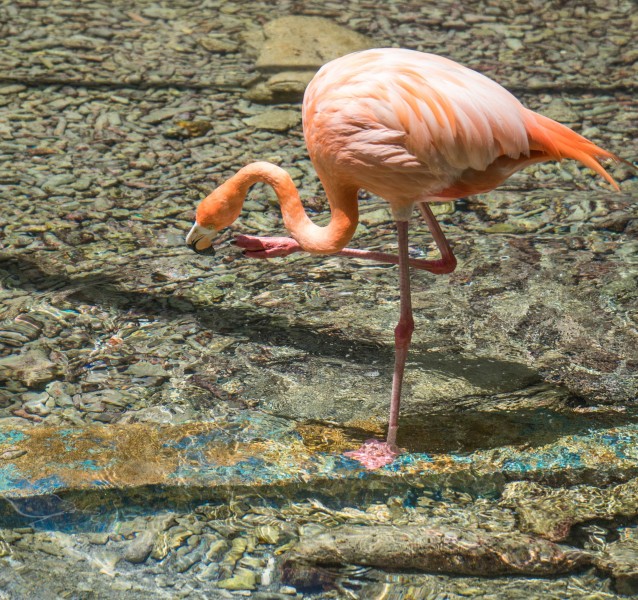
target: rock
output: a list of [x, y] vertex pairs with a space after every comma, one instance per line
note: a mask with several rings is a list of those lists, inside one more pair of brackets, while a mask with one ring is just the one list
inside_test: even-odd
[[[42, 393], [38, 394], [27, 393], [29, 394], [23, 394], [24, 402], [23, 407], [28, 413], [37, 415], [41, 417], [45, 417], [51, 413], [51, 408], [46, 403], [50, 396], [45, 392]], [[26, 398], [30, 398], [27, 401]]]
[[0, 95], [5, 95], [18, 93], [26, 90], [28, 88], [24, 85], [20, 84], [8, 84], [0, 86]]
[[170, 20], [175, 19], [177, 12], [173, 9], [169, 8], [165, 8], [154, 4], [154, 5], [149, 6], [142, 9], [141, 13], [146, 17], [153, 19]]
[[87, 535], [87, 539], [90, 544], [97, 545], [105, 545], [109, 540], [109, 534], [104, 532], [95, 532]]
[[[179, 573], [183, 573], [187, 571], [202, 559], [204, 552], [204, 550], [202, 546], [194, 548], [187, 546], [181, 546], [176, 552], [176, 556], [173, 565], [174, 569]], [[189, 544], [195, 537], [194, 535], [189, 538]]]
[[430, 204], [431, 211], [435, 216], [439, 216], [443, 215], [452, 214], [455, 212], [455, 202], [436, 202]]
[[42, 189], [48, 192], [55, 192], [58, 188], [69, 185], [75, 181], [75, 176], [70, 173], [64, 173], [48, 178], [42, 185]]
[[573, 525], [595, 519], [635, 518], [638, 514], [638, 478], [625, 483], [605, 488], [582, 485], [567, 489], [554, 488], [527, 481], [519, 481], [508, 484], [503, 491], [502, 505], [515, 509], [519, 522], [519, 527], [522, 531], [537, 534], [553, 541], [566, 540]]
[[109, 404], [120, 408], [125, 406], [128, 402], [128, 398], [118, 391], [113, 389], [105, 389], [78, 395], [73, 397], [81, 409], [87, 412], [101, 412], [106, 409], [105, 404]]
[[306, 69], [315, 70], [327, 62], [345, 54], [373, 47], [373, 41], [365, 36], [336, 24], [331, 20], [319, 17], [289, 16], [271, 21], [264, 26], [265, 40], [255, 67], [262, 71], [278, 71], [289, 69], [302, 70]]
[[266, 130], [275, 131], [285, 131], [299, 125], [301, 121], [301, 115], [300, 111], [288, 110], [268, 110], [243, 120], [247, 125]]
[[521, 49], [523, 47], [523, 43], [520, 39], [516, 38], [506, 38], [505, 41], [507, 47], [513, 51], [517, 51]]
[[476, 530], [406, 526], [343, 526], [321, 534], [302, 538], [287, 557], [285, 571], [290, 569], [290, 563], [329, 565], [355, 564], [382, 568], [480, 576], [517, 575], [545, 576], [570, 572], [591, 564], [594, 557], [589, 553], [575, 548], [559, 545], [541, 538], [512, 532], [498, 533]]
[[95, 50], [99, 42], [91, 38], [81, 35], [74, 35], [67, 38], [63, 41], [63, 47], [76, 50]]
[[148, 113], [148, 114], [141, 118], [142, 121], [149, 124], [156, 124], [173, 117], [181, 113], [197, 110], [197, 106], [193, 104], [188, 104], [178, 107], [169, 107], [155, 110]]
[[[189, 121], [189, 120], [177, 121], [176, 125], [167, 129], [164, 133], [164, 137], [179, 139], [191, 138], [203, 136], [214, 127], [210, 121], [202, 120]], [[143, 159], [131, 164], [139, 169], [146, 170], [152, 169], [154, 165], [150, 161]]]
[[392, 217], [390, 211], [386, 209], [381, 208], [370, 212], [365, 212], [360, 215], [360, 222], [367, 226], [377, 226], [385, 223], [389, 225], [392, 223]]
[[127, 535], [127, 531], [144, 527], [146, 528], [136, 533], [136, 537], [129, 543], [124, 553], [124, 558], [129, 562], [138, 564], [146, 561], [157, 545], [159, 538], [164, 535], [167, 529], [175, 524], [175, 515], [169, 512], [168, 514], [160, 515], [148, 520], [144, 519], [135, 519], [127, 523], [122, 524], [119, 533], [123, 535]]
[[280, 540], [282, 535], [282, 531], [281, 529], [271, 525], [263, 525], [256, 527], [255, 532], [257, 538], [261, 543], [270, 544], [277, 544]]
[[35, 387], [48, 382], [55, 378], [61, 373], [62, 369], [60, 365], [52, 362], [44, 351], [37, 349], [29, 350], [19, 355], [11, 355], [0, 359], [0, 379], [19, 379], [26, 387]]
[[374, 47], [373, 41], [365, 36], [336, 24], [332, 21], [321, 17], [290, 16], [277, 19], [266, 24], [264, 28], [265, 39], [256, 63], [257, 70], [265, 74], [276, 73], [268, 81], [260, 83], [246, 93], [246, 97], [254, 101], [269, 103], [288, 101], [299, 101], [307, 84], [322, 65], [340, 56], [356, 51]]
[[0, 452], [0, 460], [5, 460], [12, 461], [18, 458], [27, 454], [27, 450], [15, 448], [9, 448]]
[[296, 595], [297, 591], [294, 587], [290, 586], [283, 586], [280, 588], [280, 592], [285, 595]]
[[131, 542], [129, 542], [124, 552], [124, 559], [132, 563], [137, 564], [144, 563], [150, 555], [154, 545], [155, 540], [157, 536], [157, 531], [153, 530], [147, 530], [139, 533], [137, 535]]
[[119, 423], [142, 423], [146, 422], [164, 424], [175, 424], [187, 421], [192, 415], [190, 411], [173, 412], [166, 407], [160, 406], [152, 406], [154, 407], [143, 408], [139, 410], [132, 410], [123, 415]]
[[209, 38], [203, 38], [199, 40], [200, 45], [204, 48], [210, 52], [223, 54], [227, 53], [236, 52], [238, 49], [238, 45], [230, 41], [217, 38], [207, 37]]
[[135, 377], [166, 377], [170, 374], [160, 365], [141, 361], [130, 366], [126, 369], [126, 373]]
[[156, 560], [162, 560], [168, 555], [171, 550], [178, 548], [193, 534], [182, 526], [177, 525], [172, 527], [166, 531], [161, 531], [159, 535], [156, 537], [154, 545], [152, 549], [151, 556]]
[[297, 102], [302, 98], [306, 87], [317, 72], [313, 70], [309, 71], [285, 71], [271, 76], [267, 81], [258, 83], [247, 91], [244, 95], [245, 98], [254, 102], [269, 104], [289, 102]]
[[546, 105], [539, 109], [539, 112], [548, 117], [563, 123], [576, 122], [580, 120], [578, 113], [574, 110], [561, 98], [554, 98]]
[[257, 575], [253, 572], [247, 569], [242, 568], [238, 568], [232, 577], [217, 582], [217, 587], [230, 590], [254, 590], [256, 587], [257, 579]]
[[596, 559], [596, 566], [601, 570], [607, 573], [613, 578], [616, 590], [620, 594], [633, 596], [638, 594], [638, 530], [634, 528], [622, 529], [620, 539], [607, 545], [600, 558]]
[[46, 386], [45, 390], [50, 398], [54, 401], [56, 406], [61, 407], [66, 407], [73, 406], [72, 396], [73, 390], [72, 384], [59, 381], [53, 381]]
[[121, 560], [121, 556], [114, 552], [100, 552], [96, 557], [97, 561], [100, 566], [100, 572], [108, 575], [111, 577], [115, 577], [115, 568]]

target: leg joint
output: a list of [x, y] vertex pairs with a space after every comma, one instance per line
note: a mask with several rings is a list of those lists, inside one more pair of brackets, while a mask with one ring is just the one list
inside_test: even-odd
[[407, 317], [402, 319], [401, 319], [395, 328], [394, 332], [395, 334], [395, 339], [397, 343], [401, 342], [405, 343], [410, 341], [412, 334], [414, 330], [414, 321], [411, 315]]

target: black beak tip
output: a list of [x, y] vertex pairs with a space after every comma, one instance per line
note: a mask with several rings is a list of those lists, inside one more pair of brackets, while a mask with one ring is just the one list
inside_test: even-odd
[[192, 250], [198, 255], [211, 256], [215, 254], [215, 249], [213, 245], [207, 246], [206, 248], [200, 249], [197, 248], [197, 243], [201, 240], [197, 240], [187, 245]]

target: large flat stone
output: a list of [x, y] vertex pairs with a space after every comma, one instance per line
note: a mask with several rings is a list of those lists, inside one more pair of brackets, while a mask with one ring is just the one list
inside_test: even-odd
[[370, 38], [337, 24], [333, 21], [321, 17], [287, 16], [269, 22], [264, 26], [265, 40], [255, 67], [266, 72], [286, 70], [316, 70], [325, 63], [340, 56], [375, 46]]
[[259, 414], [215, 421], [166, 426], [138, 424], [65, 428], [41, 426], [0, 431], [0, 496], [7, 498], [25, 498], [73, 492], [141, 489], [145, 487], [208, 490], [211, 494], [231, 490], [262, 488], [262, 494], [279, 493], [285, 488], [324, 489], [327, 481], [333, 481], [337, 491], [341, 481], [354, 494], [359, 488], [373, 489], [382, 481], [421, 487], [449, 485], [465, 489], [500, 490], [506, 481], [516, 479], [538, 479], [568, 483], [591, 481], [597, 484], [635, 474], [638, 462], [638, 425], [630, 424], [560, 437], [546, 445], [523, 448], [516, 445], [465, 453], [404, 453], [392, 464], [376, 471], [366, 471], [355, 461], [343, 456], [344, 451], [357, 447], [361, 443], [339, 428], [299, 423]]

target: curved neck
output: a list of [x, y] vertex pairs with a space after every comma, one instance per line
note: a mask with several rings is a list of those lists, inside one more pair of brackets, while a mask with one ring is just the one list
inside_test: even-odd
[[273, 188], [279, 200], [285, 226], [304, 251], [320, 254], [329, 254], [338, 252], [347, 245], [353, 235], [358, 223], [357, 187], [344, 185], [320, 175], [329, 202], [331, 213], [330, 222], [325, 226], [319, 226], [313, 223], [306, 213], [294, 183], [286, 171], [275, 165], [265, 162], [257, 162], [244, 167], [233, 176], [226, 184], [237, 185], [237, 196], [242, 204], [250, 187], [259, 182], [264, 182]]

